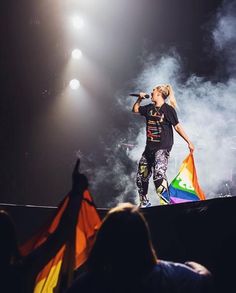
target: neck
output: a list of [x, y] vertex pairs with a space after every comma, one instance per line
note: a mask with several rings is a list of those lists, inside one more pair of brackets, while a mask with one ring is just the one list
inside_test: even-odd
[[154, 103], [156, 107], [160, 107], [166, 102], [162, 101], [155, 101]]

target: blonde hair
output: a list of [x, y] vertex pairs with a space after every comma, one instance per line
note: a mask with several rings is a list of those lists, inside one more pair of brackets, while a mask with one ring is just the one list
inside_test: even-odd
[[168, 103], [171, 106], [176, 109], [177, 107], [177, 103], [175, 98], [173, 89], [171, 85], [169, 84], [165, 84], [167, 85], [162, 85], [156, 86], [156, 90], [157, 88], [162, 94], [164, 98], [164, 99], [169, 98]]

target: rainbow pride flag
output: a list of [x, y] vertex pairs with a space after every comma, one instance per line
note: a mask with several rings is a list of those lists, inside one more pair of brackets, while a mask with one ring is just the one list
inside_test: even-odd
[[193, 154], [191, 152], [184, 160], [176, 177], [174, 178], [169, 186], [169, 195], [167, 191], [165, 191], [162, 195], [166, 200], [173, 204], [185, 202], [194, 201], [205, 200], [206, 198], [204, 193], [200, 187], [198, 182], [196, 169], [195, 167]]
[[[77, 269], [87, 260], [88, 254], [94, 242], [96, 232], [99, 228], [101, 221], [89, 191], [85, 189], [81, 204], [78, 211], [76, 223], [72, 223], [67, 227], [61, 227], [64, 229], [71, 229], [70, 234], [73, 235], [72, 239], [63, 239], [63, 242], [59, 239], [62, 244], [59, 248], [54, 242], [49, 245], [50, 252], [48, 249], [44, 249], [42, 259], [46, 256], [51, 255], [49, 262], [42, 260], [42, 268], [37, 275], [35, 282], [34, 293], [50, 293], [61, 292], [61, 276], [66, 273], [71, 282], [73, 271]], [[55, 215], [49, 223], [44, 227], [33, 237], [21, 247], [21, 255], [28, 255], [40, 248], [41, 245], [48, 241], [50, 235], [55, 232], [61, 220], [63, 213], [67, 212], [68, 214], [67, 208], [69, 200], [69, 196], [66, 196], [59, 206]], [[60, 238], [61, 233], [58, 233]]]

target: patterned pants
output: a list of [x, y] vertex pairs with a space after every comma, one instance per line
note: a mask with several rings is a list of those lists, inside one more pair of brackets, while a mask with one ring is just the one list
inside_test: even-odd
[[169, 151], [165, 149], [161, 149], [154, 152], [149, 152], [145, 151], [142, 155], [142, 156], [140, 160], [137, 175], [137, 179], [136, 181], [140, 197], [142, 196], [146, 196], [146, 195], [148, 191], [149, 180], [153, 172], [153, 179], [157, 192], [164, 179], [166, 179], [166, 173], [168, 162], [169, 155]]

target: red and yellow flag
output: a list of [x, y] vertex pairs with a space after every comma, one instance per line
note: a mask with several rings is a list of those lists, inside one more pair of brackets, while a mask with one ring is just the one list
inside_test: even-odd
[[[92, 198], [88, 190], [83, 192], [83, 197], [80, 208], [78, 213], [76, 225], [72, 225], [67, 229], [73, 229], [72, 234], [74, 234], [72, 238], [72, 247], [72, 254], [68, 252], [71, 245], [70, 241], [71, 239], [67, 239], [66, 241], [59, 250], [55, 251], [55, 254], [49, 262], [44, 267], [37, 276], [33, 293], [56, 292], [56, 288], [59, 288], [60, 284], [60, 278], [62, 274], [63, 264], [67, 263], [68, 268], [68, 255], [73, 258], [72, 262], [74, 270], [80, 267], [86, 260], [93, 243], [96, 232], [100, 225], [101, 221], [93, 202]], [[55, 231], [60, 221], [62, 216], [66, 209], [69, 201], [69, 196], [66, 196], [58, 208], [56, 214], [50, 223], [24, 245], [21, 249], [21, 254], [26, 255], [38, 247], [47, 240], [48, 236]]]

